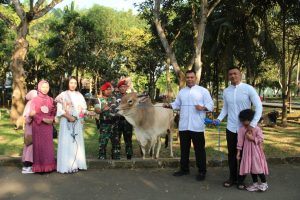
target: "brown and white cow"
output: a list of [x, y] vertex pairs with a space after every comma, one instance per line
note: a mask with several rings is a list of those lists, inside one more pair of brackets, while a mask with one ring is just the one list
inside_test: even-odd
[[[170, 156], [173, 157], [172, 140], [172, 132], [174, 120], [173, 111], [170, 109], [163, 108], [162, 105], [157, 104], [153, 105], [149, 97], [140, 97], [135, 93], [131, 93], [126, 95], [122, 98], [121, 102], [118, 108], [118, 113], [126, 118], [127, 121], [134, 127], [134, 131], [136, 135], [137, 140], [140, 144], [142, 151], [144, 160], [147, 146], [148, 144], [149, 152], [152, 148], [152, 157], [155, 155], [158, 159], [161, 146], [161, 137], [169, 134], [170, 150]], [[156, 155], [155, 152], [155, 147], [157, 143]]]

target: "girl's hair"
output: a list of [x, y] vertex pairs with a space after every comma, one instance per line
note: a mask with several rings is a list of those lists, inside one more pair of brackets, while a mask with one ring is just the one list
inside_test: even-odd
[[249, 109], [244, 109], [246, 110], [242, 110], [239, 114], [239, 119], [241, 122], [248, 121], [252, 121], [254, 117], [255, 113], [253, 110]]
[[67, 78], [66, 83], [66, 90], [69, 90], [69, 84], [70, 80], [74, 79], [75, 81], [76, 79], [77, 85], [77, 86], [75, 90], [76, 91], [78, 91], [78, 82], [75, 76], [71, 76]]

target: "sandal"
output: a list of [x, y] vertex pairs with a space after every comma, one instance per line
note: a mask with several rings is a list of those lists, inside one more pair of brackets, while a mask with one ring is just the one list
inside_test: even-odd
[[228, 180], [224, 182], [223, 181], [223, 186], [228, 188], [234, 185], [235, 183], [236, 185], [236, 181], [233, 181], [229, 179], [230, 180]]
[[237, 184], [237, 189], [241, 190], [245, 190], [246, 189], [246, 185], [241, 183], [239, 184]]

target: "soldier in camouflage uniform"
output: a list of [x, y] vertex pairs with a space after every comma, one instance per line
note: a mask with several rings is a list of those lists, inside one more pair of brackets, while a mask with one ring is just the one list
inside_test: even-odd
[[116, 101], [115, 97], [112, 96], [112, 85], [108, 82], [101, 86], [101, 89], [103, 96], [97, 100], [99, 100], [95, 106], [95, 109], [96, 113], [100, 114], [99, 119], [99, 130], [100, 134], [99, 141], [99, 154], [98, 158], [102, 160], [106, 159], [106, 148], [109, 140], [111, 140], [112, 148], [112, 154], [111, 152], [112, 159], [120, 159], [120, 139], [118, 134], [113, 131], [115, 129], [114, 126], [116, 126], [115, 111], [116, 105]]
[[[122, 116], [117, 116], [117, 125], [115, 128], [114, 132], [116, 132], [119, 136], [120, 140], [121, 139], [123, 133], [123, 136], [125, 144], [126, 155], [128, 160], [130, 160], [131, 159], [133, 154], [132, 141], [133, 128], [131, 124], [127, 122], [125, 118]], [[117, 86], [119, 90], [120, 91], [115, 94], [118, 104], [119, 104], [122, 97], [125, 95], [128, 88], [128, 86], [125, 80], [120, 80]]]

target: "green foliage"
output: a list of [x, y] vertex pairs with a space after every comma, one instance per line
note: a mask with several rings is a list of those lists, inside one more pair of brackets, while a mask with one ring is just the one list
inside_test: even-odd
[[3, 77], [1, 82], [0, 83], [1, 87], [4, 84], [5, 78], [4, 79], [6, 72], [10, 71], [9, 70], [9, 64], [11, 57], [11, 53], [13, 49], [15, 36], [15, 33], [8, 28], [4, 23], [5, 22], [0, 21], [0, 77]]

